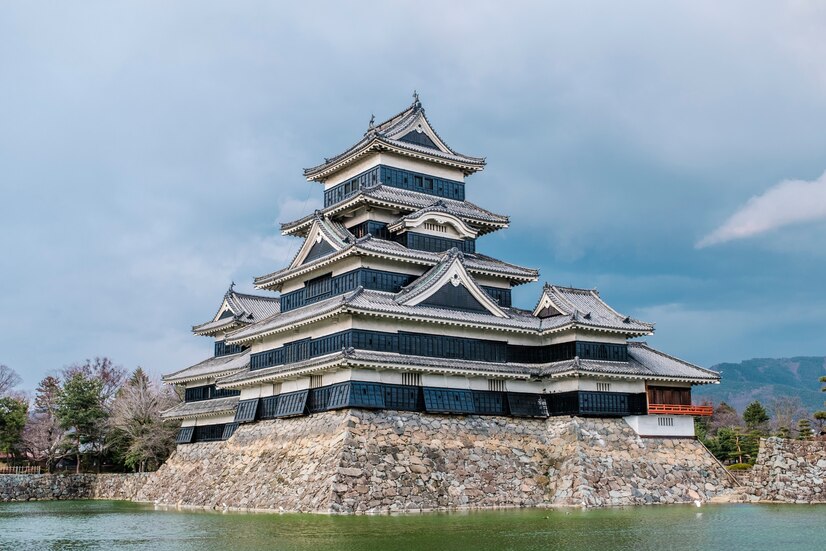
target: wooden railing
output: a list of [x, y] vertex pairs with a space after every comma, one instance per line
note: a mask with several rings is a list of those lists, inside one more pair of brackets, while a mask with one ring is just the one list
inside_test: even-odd
[[649, 414], [687, 415], [696, 416], [711, 416], [713, 413], [713, 406], [684, 405], [662, 404], [649, 404], [648, 409]]
[[0, 467], [0, 475], [5, 474], [11, 474], [15, 475], [24, 474], [41, 474], [41, 466], [12, 466], [10, 467]]

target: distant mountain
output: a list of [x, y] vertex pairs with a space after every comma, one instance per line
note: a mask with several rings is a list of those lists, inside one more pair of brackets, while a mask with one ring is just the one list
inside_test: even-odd
[[716, 404], [723, 400], [741, 412], [751, 401], [758, 400], [766, 406], [770, 405], [773, 399], [780, 396], [799, 396], [805, 408], [812, 412], [825, 409], [826, 393], [820, 391], [819, 377], [826, 375], [826, 357], [799, 357], [779, 359], [752, 359], [738, 363], [724, 363], [713, 366], [712, 369], [722, 372], [722, 380], [720, 385], [701, 385], [693, 387], [692, 393], [695, 404], [705, 400], [710, 400]]

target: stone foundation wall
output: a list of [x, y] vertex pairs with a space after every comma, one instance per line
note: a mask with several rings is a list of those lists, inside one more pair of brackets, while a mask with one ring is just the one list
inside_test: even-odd
[[471, 508], [538, 506], [595, 506], [685, 502], [708, 499], [725, 492], [734, 485], [725, 471], [695, 439], [640, 438], [622, 419], [584, 419], [580, 418], [520, 419], [496, 417], [426, 415], [412, 412], [341, 410], [304, 417], [242, 425], [228, 441], [182, 445], [137, 494], [135, 499], [165, 504], [199, 507], [352, 513]]
[[0, 502], [43, 500], [64, 500], [93, 498], [104, 499], [134, 499], [139, 491], [151, 477], [151, 473], [134, 474], [51, 474], [29, 475], [0, 475]]
[[152, 479], [154, 473], [130, 473], [126, 474], [100, 474], [94, 476], [91, 497], [98, 499], [134, 500], [140, 491], [148, 481]]
[[349, 411], [343, 410], [289, 419], [257, 422], [240, 426], [229, 440], [181, 445], [138, 493], [136, 499], [174, 505], [214, 508], [263, 509], [293, 511], [325, 511], [329, 509], [331, 490], [340, 462], [343, 441], [348, 433], [350, 422]]
[[59, 475], [41, 474], [39, 475], [0, 475], [0, 502], [17, 501], [81, 499], [91, 497], [95, 474], [71, 474]]
[[826, 479], [826, 441], [799, 441], [774, 438], [761, 439], [758, 457], [752, 470], [743, 477], [747, 492], [745, 499], [752, 501], [771, 501], [791, 503], [826, 503], [826, 489], [823, 484]]

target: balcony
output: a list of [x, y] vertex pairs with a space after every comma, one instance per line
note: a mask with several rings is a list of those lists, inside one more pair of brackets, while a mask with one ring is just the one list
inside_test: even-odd
[[682, 405], [664, 404], [654, 404], [652, 403], [648, 405], [648, 414], [680, 415], [701, 416], [711, 416], [713, 413], [713, 406]]

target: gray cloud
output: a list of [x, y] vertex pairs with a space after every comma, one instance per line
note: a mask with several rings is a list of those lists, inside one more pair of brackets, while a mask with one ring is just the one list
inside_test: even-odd
[[[0, 5], [0, 263], [0, 360], [20, 371], [30, 389], [48, 371], [89, 356], [107, 354], [131, 368], [139, 364], [156, 372], [176, 370], [209, 354], [209, 341], [190, 336], [189, 327], [211, 317], [231, 279], [249, 292], [252, 278], [285, 265], [299, 241], [279, 236], [277, 222], [294, 219], [320, 206], [321, 188], [304, 180], [301, 171], [357, 141], [373, 112], [378, 118], [399, 111], [417, 87], [437, 129], [458, 151], [488, 156], [488, 169], [467, 181], [470, 200], [513, 217], [512, 229], [480, 239], [481, 251], [541, 269], [546, 280], [603, 289], [612, 303], [630, 314], [650, 304], [679, 303], [714, 311], [713, 302], [749, 317], [771, 310], [749, 300], [767, 288], [807, 290], [771, 297], [777, 304], [806, 309], [808, 294], [826, 294], [825, 286], [812, 275], [826, 271], [826, 256], [811, 255], [812, 236], [795, 235], [811, 245], [724, 254], [718, 247], [694, 251], [694, 239], [736, 210], [742, 201], [789, 174], [812, 174], [823, 169], [826, 68], [825, 10], [805, 4], [756, 6], [749, 2], [670, 4], [529, 2], [507, 10], [498, 2], [410, 2], [301, 4], [299, 3], [138, 2], [40, 5], [8, 2]], [[754, 349], [753, 336], [725, 330], [738, 316], [703, 317], [702, 330], [720, 336], [711, 346], [698, 328], [698, 316], [671, 316], [676, 352], [690, 348], [709, 359], [722, 347], [737, 359]], [[779, 330], [770, 343], [779, 354], [796, 354], [802, 341]], [[537, 285], [517, 289], [519, 304], [531, 306], [539, 292]], [[824, 344], [813, 337], [810, 349]]]

